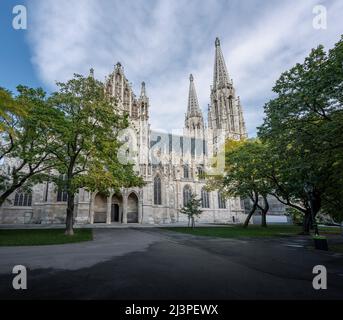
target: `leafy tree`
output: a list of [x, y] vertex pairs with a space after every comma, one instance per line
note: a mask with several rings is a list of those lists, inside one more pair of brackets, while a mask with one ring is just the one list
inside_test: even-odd
[[119, 114], [115, 108], [115, 101], [105, 93], [103, 84], [92, 77], [85, 77], [75, 74], [74, 78], [65, 83], [58, 83], [59, 91], [52, 94], [49, 100], [49, 104], [63, 115], [55, 120], [54, 127], [57, 138], [56, 147], [54, 153], [58, 160], [55, 167], [58, 173], [53, 178], [57, 185], [63, 185], [68, 195], [66, 215], [66, 235], [73, 235], [74, 199], [80, 187], [93, 192], [98, 191], [108, 194], [109, 188], [117, 191], [122, 187], [143, 186], [143, 180], [135, 174], [132, 163], [123, 164], [119, 162], [117, 155], [119, 148], [123, 145], [119, 138], [120, 131], [129, 125], [127, 116]]
[[342, 212], [343, 186], [343, 111], [342, 107], [343, 77], [343, 37], [327, 54], [321, 45], [314, 49], [302, 64], [297, 64], [292, 68], [282, 74], [273, 89], [277, 97], [268, 102], [264, 108], [266, 117], [263, 124], [259, 129], [258, 135], [263, 142], [267, 144], [270, 150], [272, 166], [271, 176], [274, 181], [275, 195], [280, 201], [297, 209], [304, 213], [304, 232], [308, 234], [311, 223], [311, 213], [315, 217], [321, 209], [331, 214]]
[[188, 221], [190, 222], [191, 220], [191, 227], [194, 228], [195, 226], [195, 217], [197, 217], [202, 213], [201, 206], [201, 199], [197, 199], [195, 194], [191, 194], [191, 196], [188, 202], [184, 207], [180, 209], [180, 212], [188, 216]]
[[258, 207], [261, 211], [262, 217], [262, 226], [266, 228], [266, 217], [269, 207], [267, 196], [270, 192], [270, 185], [265, 173], [268, 169], [265, 157], [265, 146], [259, 141], [255, 139], [237, 141], [233, 140], [227, 140], [225, 147], [225, 168], [223, 174], [214, 176], [207, 176], [208, 181], [207, 186], [210, 190], [219, 189], [222, 193], [228, 197], [236, 197], [247, 198], [252, 201], [252, 207], [243, 225], [247, 227], [252, 216]]
[[17, 90], [19, 94], [15, 97], [8, 91], [4, 89], [0, 89], [0, 134], [1, 138], [0, 153], [0, 158], [3, 162], [0, 178], [0, 207], [10, 195], [19, 188], [29, 188], [32, 184], [43, 180], [46, 176], [46, 171], [53, 167], [55, 158], [51, 151], [54, 137], [51, 127], [51, 119], [55, 118], [56, 112], [51, 108], [47, 104], [45, 92], [41, 89], [34, 89], [23, 86], [18, 86]]

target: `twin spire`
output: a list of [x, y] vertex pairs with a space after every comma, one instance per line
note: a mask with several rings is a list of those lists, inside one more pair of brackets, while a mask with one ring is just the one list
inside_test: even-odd
[[[220, 45], [220, 41], [218, 36], [215, 41], [215, 49], [216, 47], [215, 56], [214, 71], [213, 88], [219, 88], [228, 87], [230, 83], [227, 69], [222, 51]], [[195, 88], [194, 83], [194, 78], [191, 73], [189, 80], [190, 79], [189, 95], [188, 102], [187, 117], [198, 116], [202, 117], [202, 113], [199, 105]]]
[[194, 79], [192, 74], [190, 74], [190, 80], [189, 93], [188, 102], [187, 117], [197, 116], [201, 116], [201, 110], [200, 110], [197, 96], [194, 84]]
[[214, 72], [213, 85], [213, 89], [219, 88], [228, 87], [230, 83], [229, 78], [228, 70], [227, 69], [222, 51], [220, 46], [220, 42], [219, 38], [216, 38], [215, 43], [215, 55]]

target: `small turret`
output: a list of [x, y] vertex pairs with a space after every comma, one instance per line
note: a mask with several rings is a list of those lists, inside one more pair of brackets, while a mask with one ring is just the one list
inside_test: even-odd
[[149, 116], [149, 99], [146, 92], [146, 85], [144, 81], [141, 84], [141, 91], [139, 99], [138, 98], [139, 113], [141, 120], [148, 120]]

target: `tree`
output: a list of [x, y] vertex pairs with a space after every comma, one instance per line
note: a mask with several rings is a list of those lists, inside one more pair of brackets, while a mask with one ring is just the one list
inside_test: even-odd
[[65, 83], [58, 83], [59, 91], [52, 94], [48, 103], [62, 115], [53, 123], [57, 138], [54, 154], [58, 160], [55, 167], [58, 173], [53, 178], [57, 185], [63, 186], [67, 192], [66, 235], [73, 235], [73, 223], [75, 195], [81, 187], [93, 192], [98, 191], [106, 193], [111, 189], [118, 191], [121, 187], [142, 186], [144, 181], [135, 174], [132, 163], [123, 164], [119, 162], [117, 155], [119, 149], [122, 145], [118, 136], [121, 130], [128, 127], [128, 117], [116, 111], [114, 99], [106, 94], [102, 83], [96, 80], [92, 76], [84, 77], [80, 75], [74, 75], [74, 78]]
[[310, 226], [315, 222], [310, 218], [316, 216], [321, 209], [333, 214], [336, 210], [342, 212], [343, 186], [343, 111], [342, 107], [343, 77], [343, 37], [327, 54], [321, 45], [314, 49], [302, 64], [297, 64], [292, 68], [282, 74], [273, 89], [276, 94], [275, 98], [269, 101], [264, 108], [266, 117], [263, 124], [259, 129], [258, 135], [261, 140], [268, 145], [273, 156], [272, 162], [274, 163], [272, 175], [276, 187], [274, 194], [280, 201], [297, 209], [304, 213], [304, 233], [309, 233]]
[[1, 137], [0, 156], [0, 160], [4, 161], [0, 176], [0, 207], [10, 195], [19, 188], [28, 188], [33, 184], [45, 179], [47, 170], [54, 166], [55, 158], [51, 151], [54, 137], [51, 127], [51, 120], [56, 117], [56, 112], [48, 106], [45, 93], [42, 89], [34, 89], [23, 86], [18, 86], [17, 90], [19, 94], [14, 96], [8, 91], [4, 89], [0, 89], [0, 133]]
[[194, 228], [195, 226], [195, 217], [197, 217], [202, 213], [201, 206], [201, 199], [197, 199], [195, 194], [192, 193], [190, 198], [186, 205], [182, 208], [181, 207], [180, 212], [188, 216], [188, 220], [191, 221], [191, 227]]
[[219, 175], [207, 175], [207, 186], [210, 190], [219, 189], [226, 197], [238, 197], [247, 198], [252, 201], [252, 207], [244, 223], [244, 227], [247, 227], [252, 216], [258, 207], [261, 211], [262, 217], [261, 225], [266, 228], [266, 217], [269, 207], [267, 196], [270, 191], [270, 185], [266, 178], [267, 164], [265, 157], [265, 146], [259, 141], [255, 139], [237, 141], [233, 140], [227, 140], [225, 147], [225, 166], [223, 174]]

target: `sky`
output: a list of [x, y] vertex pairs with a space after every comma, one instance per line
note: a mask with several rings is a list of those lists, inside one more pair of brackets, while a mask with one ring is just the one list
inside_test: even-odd
[[[30, 0], [26, 1], [2, 0], [0, 6], [0, 86], [15, 91], [16, 85], [22, 84], [34, 87], [43, 87], [48, 93], [56, 89], [56, 81], [64, 81], [72, 77], [73, 73], [88, 74], [90, 68], [95, 68], [95, 77], [102, 81], [111, 72], [118, 61], [123, 65], [127, 77], [138, 96], [142, 80], [146, 82], [147, 93], [150, 99], [150, 122], [153, 129], [170, 131], [182, 128], [188, 100], [189, 74], [193, 74], [200, 105], [206, 118], [207, 106], [210, 102], [210, 87], [212, 83], [215, 46], [215, 38], [219, 37], [230, 76], [241, 99], [249, 137], [256, 135], [256, 127], [263, 123], [263, 105], [273, 97], [272, 88], [280, 74], [305, 58], [313, 47], [323, 44], [327, 50], [335, 45], [343, 31], [343, 0], [337, 0], [126, 0]], [[12, 27], [13, 7], [20, 4], [27, 8], [27, 30], [16, 30]], [[313, 11], [317, 4], [326, 7], [326, 29], [314, 29], [313, 22], [318, 13]]]

